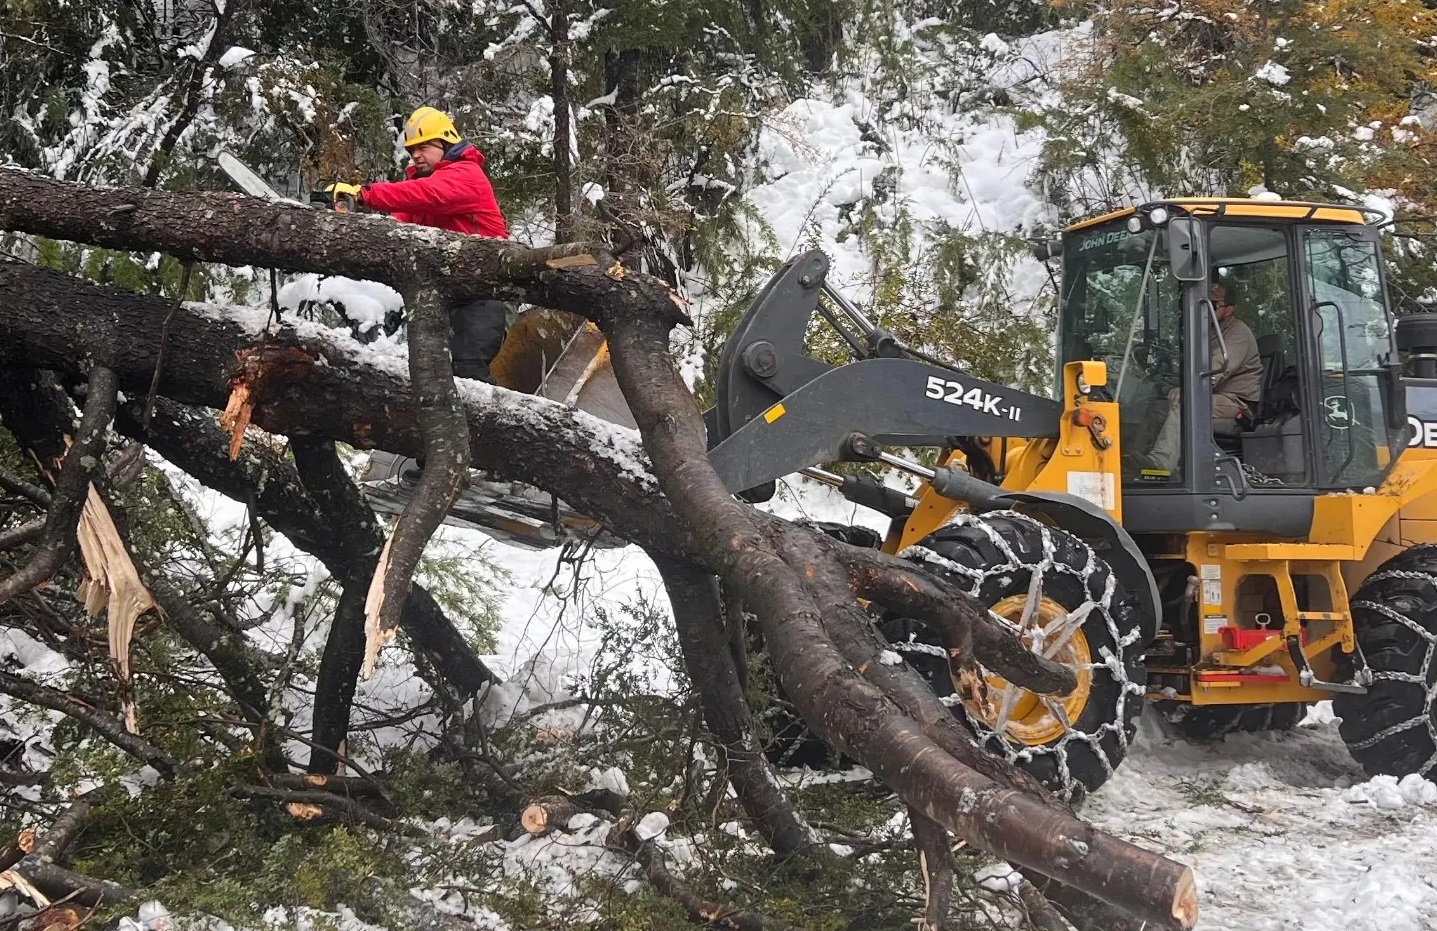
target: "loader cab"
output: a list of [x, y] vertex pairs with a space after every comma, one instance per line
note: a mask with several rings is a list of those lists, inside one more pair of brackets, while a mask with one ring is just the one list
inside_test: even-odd
[[1312, 499], [1319, 493], [1379, 486], [1405, 444], [1407, 427], [1377, 231], [1363, 212], [1354, 208], [1251, 200], [1163, 201], [1097, 219], [1065, 230], [1058, 362], [1097, 359], [1108, 364], [1108, 390], [1119, 403], [1125, 523], [1131, 531], [1255, 530], [1289, 536], [1304, 536], [1311, 527]]

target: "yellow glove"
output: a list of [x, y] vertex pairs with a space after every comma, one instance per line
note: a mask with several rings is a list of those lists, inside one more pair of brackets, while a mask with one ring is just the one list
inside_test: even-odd
[[341, 182], [336, 182], [327, 185], [319, 191], [311, 193], [311, 202], [325, 205], [337, 210], [346, 210], [362, 201], [362, 188], [358, 185]]

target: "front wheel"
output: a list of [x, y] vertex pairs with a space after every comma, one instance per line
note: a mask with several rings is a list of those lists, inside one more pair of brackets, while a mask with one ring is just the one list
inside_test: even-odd
[[962, 516], [902, 554], [945, 577], [984, 604], [1033, 650], [1075, 669], [1078, 686], [1068, 696], [1045, 696], [1026, 691], [985, 670], [983, 684], [956, 698], [946, 657], [933, 633], [914, 620], [887, 621], [883, 633], [988, 746], [1024, 768], [1058, 795], [1074, 800], [1105, 783], [1126, 755], [1142, 708], [1146, 681], [1140, 620], [1133, 600], [1125, 594], [1110, 566], [1079, 538], [1013, 511]]
[[1375, 679], [1363, 695], [1337, 693], [1333, 700], [1333, 712], [1342, 718], [1338, 728], [1352, 755], [1369, 775], [1386, 774], [1401, 776], [1417, 773], [1437, 782], [1437, 544], [1413, 547], [1385, 563], [1360, 586], [1351, 603], [1357, 640]]

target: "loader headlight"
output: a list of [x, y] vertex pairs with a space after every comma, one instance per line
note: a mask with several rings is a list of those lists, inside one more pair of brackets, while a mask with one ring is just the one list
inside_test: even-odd
[[1153, 226], [1161, 226], [1167, 223], [1170, 217], [1168, 209], [1161, 206], [1156, 206], [1150, 211], [1148, 216], [1150, 221]]
[[1135, 214], [1127, 219], [1126, 226], [1129, 232], [1136, 235], [1142, 232], [1144, 228], [1144, 223], [1141, 216]]

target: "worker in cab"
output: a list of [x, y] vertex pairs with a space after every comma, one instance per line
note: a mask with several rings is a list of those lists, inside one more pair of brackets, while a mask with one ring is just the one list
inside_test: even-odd
[[[473, 144], [461, 137], [449, 115], [427, 105], [414, 111], [404, 126], [404, 145], [411, 161], [404, 180], [393, 182], [380, 181], [361, 186], [341, 183], [328, 185], [315, 199], [332, 205], [337, 198], [350, 197], [358, 205], [393, 216], [396, 220], [461, 233], [507, 240], [507, 225], [484, 167], [485, 157]], [[452, 334], [453, 375], [492, 383], [490, 365], [502, 346], [508, 323], [508, 307], [499, 300], [459, 300], [446, 303]]]
[[[1221, 333], [1221, 341], [1215, 333], [1209, 333], [1212, 380], [1211, 420], [1214, 436], [1234, 436], [1242, 430], [1242, 421], [1251, 419], [1261, 398], [1262, 364], [1256, 338], [1247, 324], [1237, 318], [1232, 284], [1214, 282], [1208, 290]], [[1175, 388], [1169, 392], [1170, 409], [1161, 431], [1148, 456], [1149, 466], [1171, 472], [1177, 468], [1180, 450], [1180, 417], [1177, 412], [1181, 392]]]

